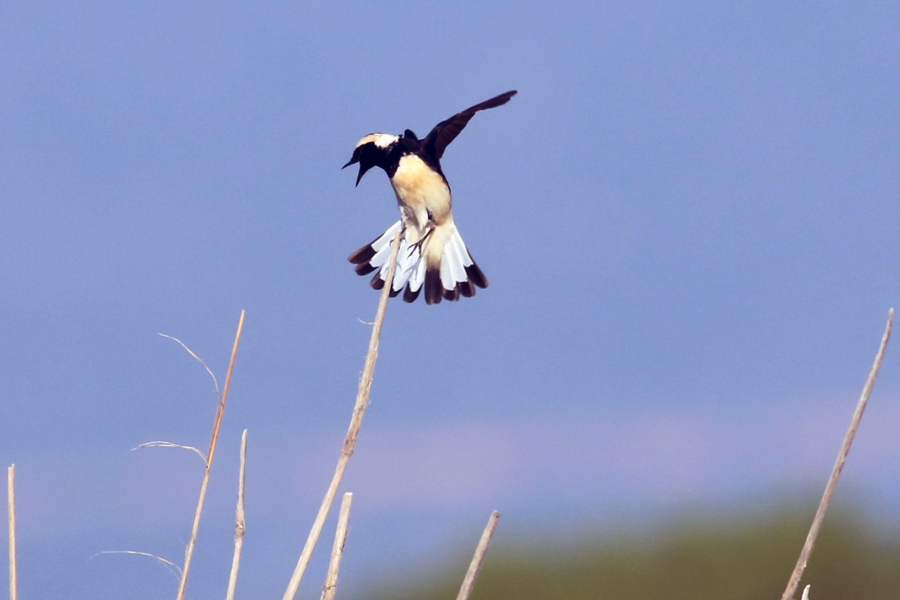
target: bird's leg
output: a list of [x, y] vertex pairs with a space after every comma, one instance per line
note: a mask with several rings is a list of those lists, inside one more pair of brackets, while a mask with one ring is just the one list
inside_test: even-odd
[[416, 242], [410, 246], [410, 252], [417, 249], [421, 251], [421, 249], [424, 244], [432, 234], [435, 229], [434, 225], [429, 222], [430, 226], [425, 234]]

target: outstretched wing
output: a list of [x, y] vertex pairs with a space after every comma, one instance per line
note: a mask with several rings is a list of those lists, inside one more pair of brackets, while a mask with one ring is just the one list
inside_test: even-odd
[[458, 135], [465, 127], [475, 114], [480, 111], [497, 107], [507, 103], [518, 91], [512, 90], [492, 98], [458, 113], [436, 125], [426, 137], [424, 145], [429, 150], [440, 160], [446, 148]]

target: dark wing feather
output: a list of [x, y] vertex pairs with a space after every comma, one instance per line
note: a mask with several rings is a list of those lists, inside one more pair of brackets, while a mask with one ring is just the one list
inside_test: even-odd
[[446, 148], [459, 134], [477, 112], [497, 107], [507, 103], [518, 91], [512, 90], [492, 98], [458, 113], [435, 126], [425, 139], [425, 146], [440, 160]]

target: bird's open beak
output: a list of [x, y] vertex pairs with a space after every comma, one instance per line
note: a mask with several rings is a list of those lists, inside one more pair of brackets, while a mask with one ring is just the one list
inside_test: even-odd
[[354, 157], [346, 164], [341, 168], [343, 169], [353, 164], [359, 163], [360, 165], [359, 172], [355, 184], [357, 187], [364, 174], [370, 169], [372, 165], [368, 165], [361, 162], [358, 158]]

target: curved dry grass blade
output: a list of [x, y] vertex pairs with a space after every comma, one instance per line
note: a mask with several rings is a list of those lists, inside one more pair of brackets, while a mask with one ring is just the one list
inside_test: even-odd
[[185, 560], [178, 591], [177, 600], [183, 600], [189, 575], [192, 558], [198, 534], [200, 520], [202, 513], [210, 475], [225, 407], [235, 364], [245, 318], [246, 311], [242, 310], [240, 316], [226, 377], [225, 384], [220, 399], [216, 415], [202, 483], [190, 537], [185, 553]]
[[798, 559], [781, 599], [786, 600], [791, 600], [795, 593], [810, 556], [848, 454], [856, 434], [864, 411], [878, 375], [891, 334], [894, 316], [894, 310], [890, 308], [886, 325], [878, 351], [842, 444], [836, 461]]
[[484, 530], [477, 546], [471, 562], [458, 594], [457, 600], [468, 600], [474, 588], [475, 583], [501, 514], [497, 511], [493, 511]]
[[283, 600], [293, 600], [299, 587], [301, 581], [321, 532], [350, 457], [354, 451], [364, 415], [368, 404], [382, 327], [396, 266], [400, 235], [399, 230], [394, 238], [388, 273], [381, 294], [362, 375], [360, 379], [357, 396], [350, 423], [332, 480], [327, 490], [288, 586], [283, 596]]
[[159, 336], [177, 342], [192, 357], [202, 365], [213, 380], [217, 396], [219, 393], [219, 389], [218, 380], [208, 365], [182, 341], [176, 337], [161, 333], [158, 333]]
[[119, 554], [139, 556], [152, 558], [164, 566], [176, 579], [180, 578], [182, 572], [180, 567], [171, 561], [157, 555], [147, 552], [124, 550], [120, 550], [116, 551], [102, 551], [90, 557], [92, 559], [99, 555], [106, 555]]
[[130, 449], [134, 451], [146, 448], [171, 448], [187, 450], [194, 452], [206, 463], [206, 456], [201, 450], [195, 447], [191, 446], [178, 444], [166, 441], [153, 441], [144, 443]]

